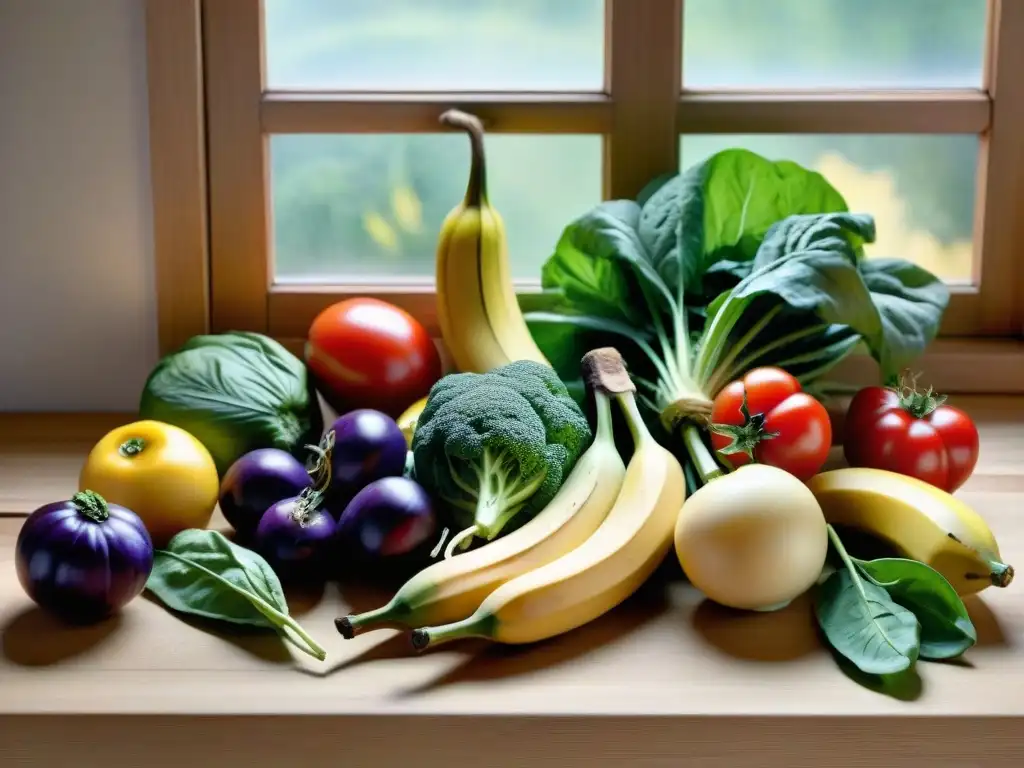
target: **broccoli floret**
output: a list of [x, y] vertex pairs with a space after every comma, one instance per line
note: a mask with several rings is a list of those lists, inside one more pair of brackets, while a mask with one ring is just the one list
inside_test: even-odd
[[416, 478], [431, 494], [450, 505], [464, 528], [449, 544], [449, 553], [457, 546], [467, 546], [474, 536], [489, 540], [528, 521], [552, 499], [593, 437], [586, 417], [553, 369], [531, 361], [517, 361], [483, 374], [461, 373], [447, 375], [433, 386], [414, 433], [413, 450]]

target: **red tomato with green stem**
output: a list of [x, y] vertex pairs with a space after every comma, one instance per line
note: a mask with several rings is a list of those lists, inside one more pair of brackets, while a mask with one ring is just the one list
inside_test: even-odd
[[930, 389], [924, 392], [917, 391], [915, 383], [907, 386], [902, 383], [898, 388], [874, 386], [861, 389], [853, 398], [847, 413], [844, 443], [844, 453], [848, 463], [853, 466], [883, 469], [914, 477], [951, 493], [961, 486], [971, 475], [976, 465], [979, 451], [979, 435], [973, 420], [961, 410], [945, 404], [945, 397], [937, 395]]
[[320, 392], [333, 407], [342, 412], [357, 408], [373, 408], [394, 417], [400, 414], [412, 403], [426, 395], [442, 373], [441, 361], [434, 341], [422, 325], [406, 311], [382, 300], [362, 296], [335, 303], [321, 312], [311, 325], [305, 350], [306, 363]]
[[714, 399], [711, 416], [712, 444], [719, 456], [734, 468], [753, 462], [774, 466], [784, 470], [806, 482], [823, 467], [833, 440], [831, 424], [827, 411], [819, 401], [803, 391], [797, 379], [782, 369], [774, 367], [763, 367], [752, 370], [723, 388]]

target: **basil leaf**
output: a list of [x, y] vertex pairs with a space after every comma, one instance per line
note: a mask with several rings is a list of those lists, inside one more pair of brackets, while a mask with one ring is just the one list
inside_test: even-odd
[[899, 558], [884, 558], [869, 561], [853, 560], [858, 568], [876, 585], [883, 588], [895, 602], [914, 613], [920, 624], [921, 643], [920, 657], [926, 659], [948, 659], [958, 657], [977, 642], [977, 633], [964, 604], [954, 588], [939, 572], [922, 562]]
[[835, 572], [820, 586], [815, 606], [815, 613], [819, 624], [833, 648], [865, 673], [883, 675], [893, 674], [910, 668], [919, 656], [919, 624], [913, 613], [893, 602], [886, 591], [872, 582], [864, 580], [850, 570], [844, 568]]
[[146, 588], [172, 610], [236, 624], [272, 628], [279, 631], [290, 630], [304, 642], [303, 650], [321, 660], [325, 658], [325, 652], [288, 614], [288, 605], [279, 579], [266, 561], [259, 555], [233, 543], [217, 531], [190, 529], [177, 534], [164, 549], [155, 551], [153, 569]]

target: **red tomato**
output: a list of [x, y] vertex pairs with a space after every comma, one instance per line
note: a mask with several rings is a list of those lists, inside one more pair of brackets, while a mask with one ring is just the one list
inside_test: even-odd
[[310, 327], [305, 350], [306, 362], [320, 392], [331, 405], [342, 412], [355, 407], [376, 409], [395, 417], [413, 402], [425, 396], [442, 373], [441, 361], [433, 340], [421, 324], [405, 311], [386, 302], [371, 298], [353, 298], [332, 305], [319, 314]]
[[884, 469], [915, 477], [949, 492], [955, 491], [970, 477], [976, 464], [979, 451], [979, 436], [975, 425], [969, 416], [959, 409], [944, 404], [944, 398], [937, 397], [930, 391], [922, 393], [910, 388], [895, 389], [878, 386], [863, 388], [854, 397], [847, 412], [844, 445], [844, 453], [849, 465]]
[[799, 382], [784, 370], [772, 366], [751, 370], [741, 379], [732, 382], [720, 391], [714, 400], [711, 416], [713, 428], [711, 439], [717, 453], [736, 468], [752, 461], [750, 453], [757, 462], [780, 468], [805, 481], [814, 476], [824, 464], [831, 446], [832, 434], [830, 419], [824, 406], [809, 394], [802, 392]]

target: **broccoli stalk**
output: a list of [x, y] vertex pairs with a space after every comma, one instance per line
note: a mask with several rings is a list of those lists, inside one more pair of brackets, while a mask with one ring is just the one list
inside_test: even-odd
[[504, 527], [523, 507], [542, 485], [547, 474], [546, 466], [529, 476], [522, 475], [517, 461], [506, 452], [498, 452], [485, 447], [480, 463], [471, 465], [475, 478], [475, 483], [465, 483], [456, 470], [452, 470], [453, 479], [468, 496], [476, 499], [474, 510], [474, 523], [456, 534], [450, 541], [446, 550], [446, 557], [451, 556], [455, 550], [476, 536], [487, 541], [493, 540]]
[[446, 504], [459, 531], [446, 547], [446, 557], [468, 547], [475, 537], [488, 541], [528, 521], [551, 500], [593, 437], [586, 417], [552, 368], [532, 361], [517, 361], [483, 374], [468, 373], [450, 374], [435, 384], [417, 424], [412, 447], [416, 477], [429, 493]]

